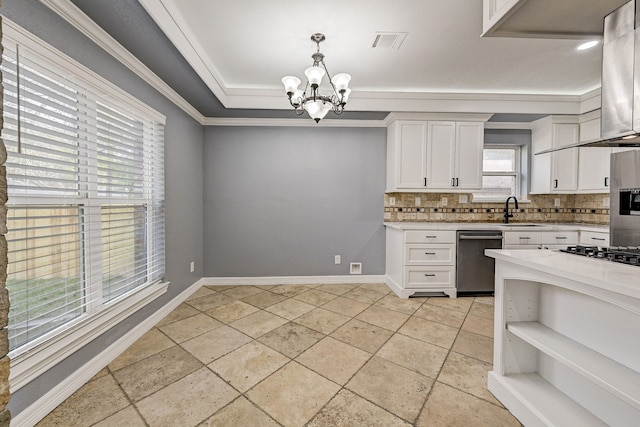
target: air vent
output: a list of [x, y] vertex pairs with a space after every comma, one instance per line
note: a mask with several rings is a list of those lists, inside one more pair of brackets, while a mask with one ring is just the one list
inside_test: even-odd
[[406, 32], [376, 32], [371, 47], [378, 49], [399, 49], [406, 37], [408, 33]]

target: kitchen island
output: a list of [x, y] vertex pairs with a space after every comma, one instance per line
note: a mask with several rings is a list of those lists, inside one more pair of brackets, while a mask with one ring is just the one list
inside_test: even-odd
[[496, 259], [495, 289], [494, 364], [488, 380], [488, 389], [525, 425], [587, 426], [592, 425], [633, 426], [640, 420], [640, 271], [638, 267], [546, 250], [487, 250], [485, 254]]

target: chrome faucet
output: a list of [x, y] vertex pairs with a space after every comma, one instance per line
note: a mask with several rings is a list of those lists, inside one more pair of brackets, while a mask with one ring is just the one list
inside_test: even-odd
[[514, 196], [510, 196], [506, 199], [505, 203], [504, 212], [504, 223], [507, 224], [509, 223], [509, 218], [514, 217], [512, 216], [514, 215], [509, 213], [509, 203], [510, 199], [513, 199], [515, 203], [515, 208], [517, 211], [518, 207], [518, 201], [516, 197]]

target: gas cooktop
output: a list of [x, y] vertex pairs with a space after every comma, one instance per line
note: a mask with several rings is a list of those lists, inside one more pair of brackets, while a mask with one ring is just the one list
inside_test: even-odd
[[560, 249], [561, 252], [578, 255], [621, 263], [629, 265], [640, 266], [640, 247], [615, 247], [603, 248], [595, 246], [585, 246], [578, 245], [574, 246], [570, 246], [565, 249]]

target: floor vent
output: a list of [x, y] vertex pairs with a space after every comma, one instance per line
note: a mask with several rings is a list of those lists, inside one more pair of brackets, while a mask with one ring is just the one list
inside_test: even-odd
[[408, 33], [406, 32], [376, 32], [371, 46], [372, 48], [387, 49], [399, 49], [404, 41]]

